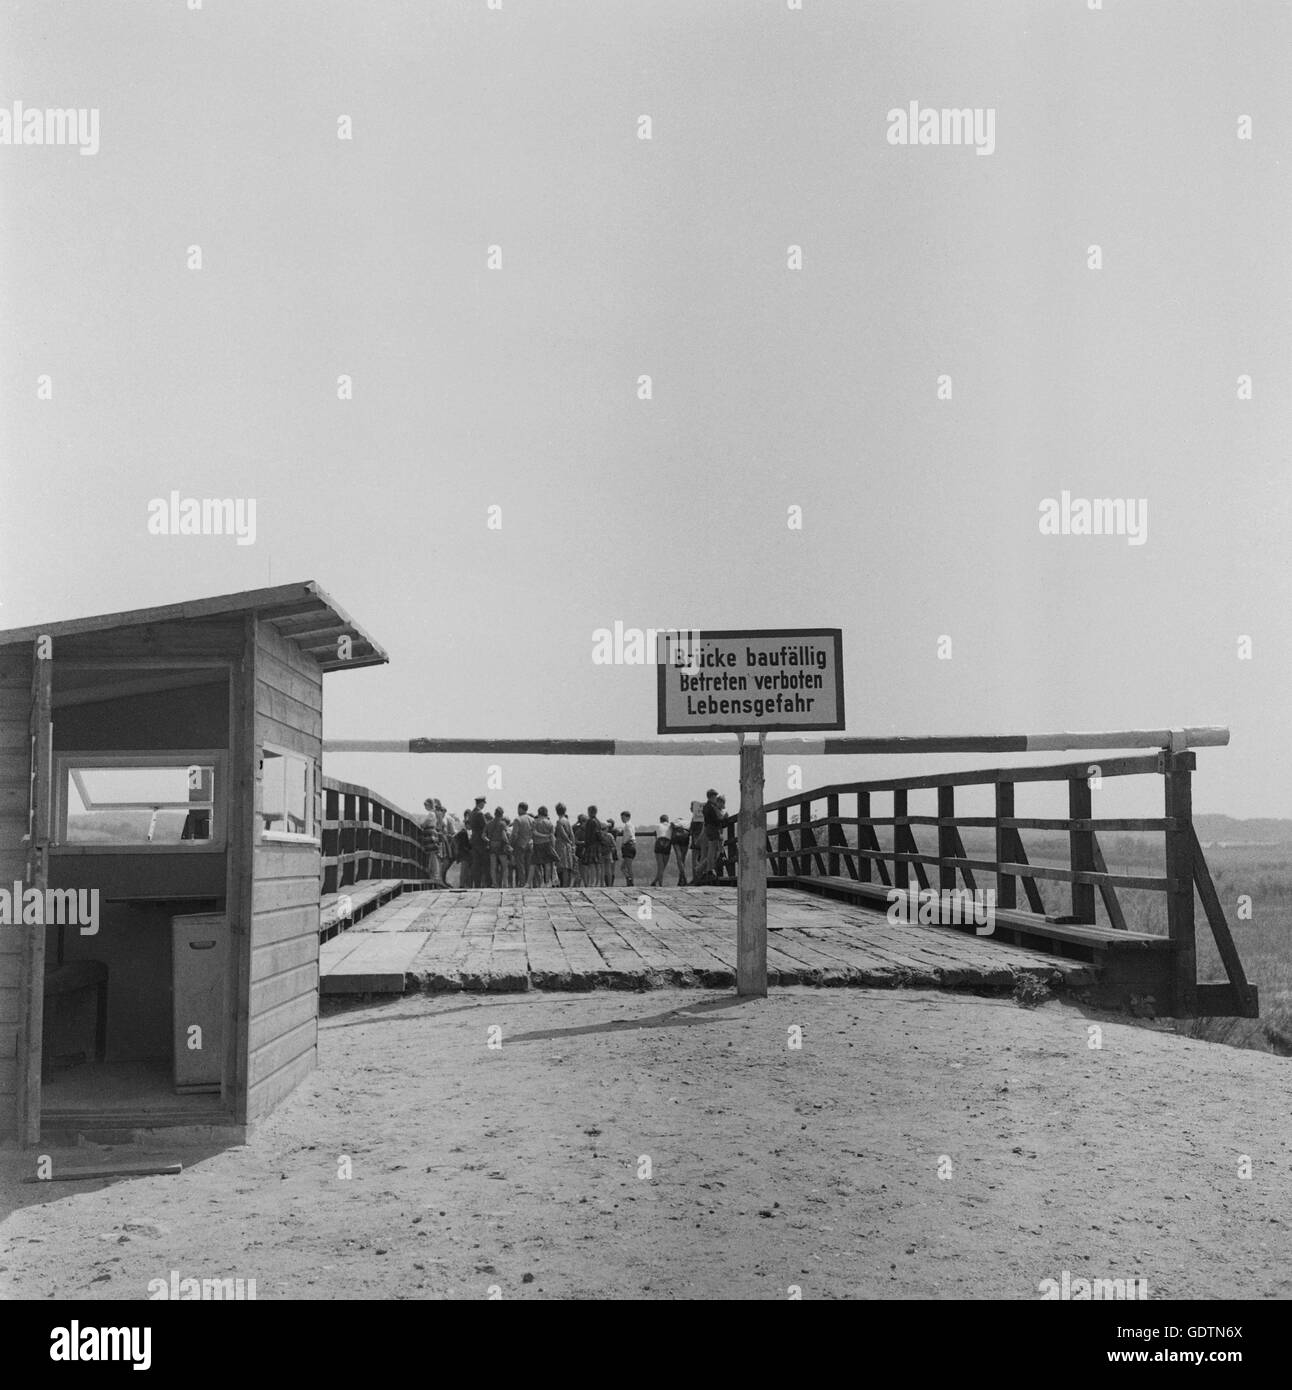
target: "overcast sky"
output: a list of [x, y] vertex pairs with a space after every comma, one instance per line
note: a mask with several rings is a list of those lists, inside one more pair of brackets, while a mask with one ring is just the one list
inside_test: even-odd
[[[324, 728], [329, 737], [652, 736], [654, 671], [592, 664], [598, 627], [842, 627], [849, 734], [982, 733], [1226, 723], [1232, 746], [1199, 753], [1196, 809], [1288, 816], [1292, 334], [1290, 6], [1169, 0], [875, 3], [833, 0], [502, 0], [329, 1], [0, 4], [0, 106], [97, 108], [99, 150], [0, 145], [0, 623], [7, 627], [315, 578], [392, 654], [390, 666], [327, 677]], [[596, 802], [650, 821], [716, 784], [736, 796], [736, 760], [506, 760], [499, 801]], [[328, 756], [324, 769], [414, 807], [432, 793], [458, 809], [483, 787], [488, 757]], [[257, 499], [256, 539], [148, 534], [149, 500], [180, 496]], [[1042, 535], [1038, 509], [1062, 495], [1147, 501], [1145, 535]], [[891, 109], [993, 111], [994, 149], [889, 143]], [[1006, 760], [977, 758], [811, 762], [805, 784]], [[1105, 815], [1145, 801], [1106, 782]], [[767, 797], [785, 795], [785, 763], [770, 761]]]

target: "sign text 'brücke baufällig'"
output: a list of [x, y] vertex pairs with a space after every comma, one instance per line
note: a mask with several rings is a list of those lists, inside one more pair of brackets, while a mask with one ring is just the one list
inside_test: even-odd
[[721, 631], [661, 635], [658, 656], [658, 732], [844, 730], [841, 629], [820, 629]]

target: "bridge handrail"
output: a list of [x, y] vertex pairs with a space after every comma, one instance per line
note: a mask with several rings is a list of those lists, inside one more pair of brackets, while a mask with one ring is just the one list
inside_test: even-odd
[[[910, 893], [912, 873], [918, 890], [934, 889], [928, 866], [937, 866], [937, 893], [978, 889], [977, 873], [993, 875], [997, 909], [1016, 910], [1020, 881], [1031, 913], [1047, 916], [1037, 880], [1054, 880], [1069, 884], [1070, 911], [1058, 921], [1096, 926], [1096, 891], [1114, 931], [1128, 930], [1117, 889], [1149, 890], [1166, 894], [1167, 932], [1174, 954], [1175, 1012], [1193, 1015], [1202, 1001], [1206, 1012], [1256, 1016], [1257, 991], [1248, 984], [1192, 821], [1192, 774], [1197, 766], [1194, 752], [1164, 750], [1154, 754], [1058, 764], [941, 773], [828, 784], [765, 804], [769, 878], [840, 877], [842, 867], [853, 881], [870, 884], [876, 872], [885, 889]], [[1145, 818], [1099, 818], [1092, 815], [1092, 782], [1097, 778], [1146, 774], [1163, 777], [1164, 816]], [[1158, 832], [1164, 835], [1165, 875], [1110, 874], [1099, 842], [1100, 831]], [[1067, 782], [1069, 809], [1067, 817], [1022, 817], [1015, 815], [1015, 786], [1020, 782]], [[1199, 984], [1196, 977], [1195, 887], [1228, 977], [1228, 985]], [[1068, 836], [1067, 867], [1030, 863], [1023, 845], [1022, 830], [1054, 830]], [[993, 785], [995, 815], [956, 815], [956, 787]], [[994, 855], [970, 859], [960, 836], [962, 827], [995, 830]], [[914, 790], [937, 790], [937, 815], [910, 814], [907, 795]], [[737, 815], [726, 815], [723, 868], [735, 879]], [[937, 828], [937, 852], [923, 853], [914, 835], [917, 825]], [[871, 796], [892, 795], [890, 815], [872, 815]], [[882, 848], [874, 831], [877, 826], [893, 827], [892, 848]], [[854, 796], [856, 815], [840, 815], [840, 797]], [[825, 801], [825, 816], [814, 816], [814, 805]], [[855, 843], [848, 841], [845, 826], [856, 827]], [[798, 808], [798, 821], [788, 819], [792, 808]]]
[[425, 880], [429, 866], [421, 847], [419, 822], [372, 789], [325, 776], [321, 780], [323, 811], [321, 830], [322, 852], [322, 894], [326, 896], [363, 881], [387, 879]]

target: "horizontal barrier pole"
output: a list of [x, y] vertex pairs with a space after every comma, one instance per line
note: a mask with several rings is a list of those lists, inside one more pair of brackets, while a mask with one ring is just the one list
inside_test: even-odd
[[[1067, 781], [1088, 776], [1090, 764], [1083, 762], [1054, 765], [1029, 765], [1007, 768], [1000, 767], [841, 783], [799, 792], [777, 801], [763, 803], [766, 812], [779, 811], [782, 807], [792, 809], [827, 797], [832, 794], [847, 794], [932, 789], [951, 786], [974, 786], [1045, 781]], [[1113, 758], [1099, 757], [1098, 768], [1102, 778], [1160, 773], [1159, 758], [1150, 753]], [[1180, 759], [1195, 759], [1194, 753], [1179, 754]]]
[[[765, 756], [944, 754], [984, 752], [1024, 752], [1160, 748], [1182, 751], [1190, 748], [1228, 745], [1229, 729], [1217, 726], [1195, 726], [1186, 728], [1005, 735], [785, 738], [767, 738]], [[498, 754], [588, 756], [730, 756], [740, 749], [737, 734], [713, 738], [666, 741], [662, 739], [440, 739], [420, 738], [405, 740], [355, 739], [324, 739], [322, 751], [336, 753]]]

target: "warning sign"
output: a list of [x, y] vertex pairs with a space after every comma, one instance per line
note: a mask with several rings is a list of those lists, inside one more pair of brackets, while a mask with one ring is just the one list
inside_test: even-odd
[[791, 630], [721, 631], [661, 635], [658, 656], [658, 733], [708, 731], [812, 731], [845, 729], [840, 628]]

